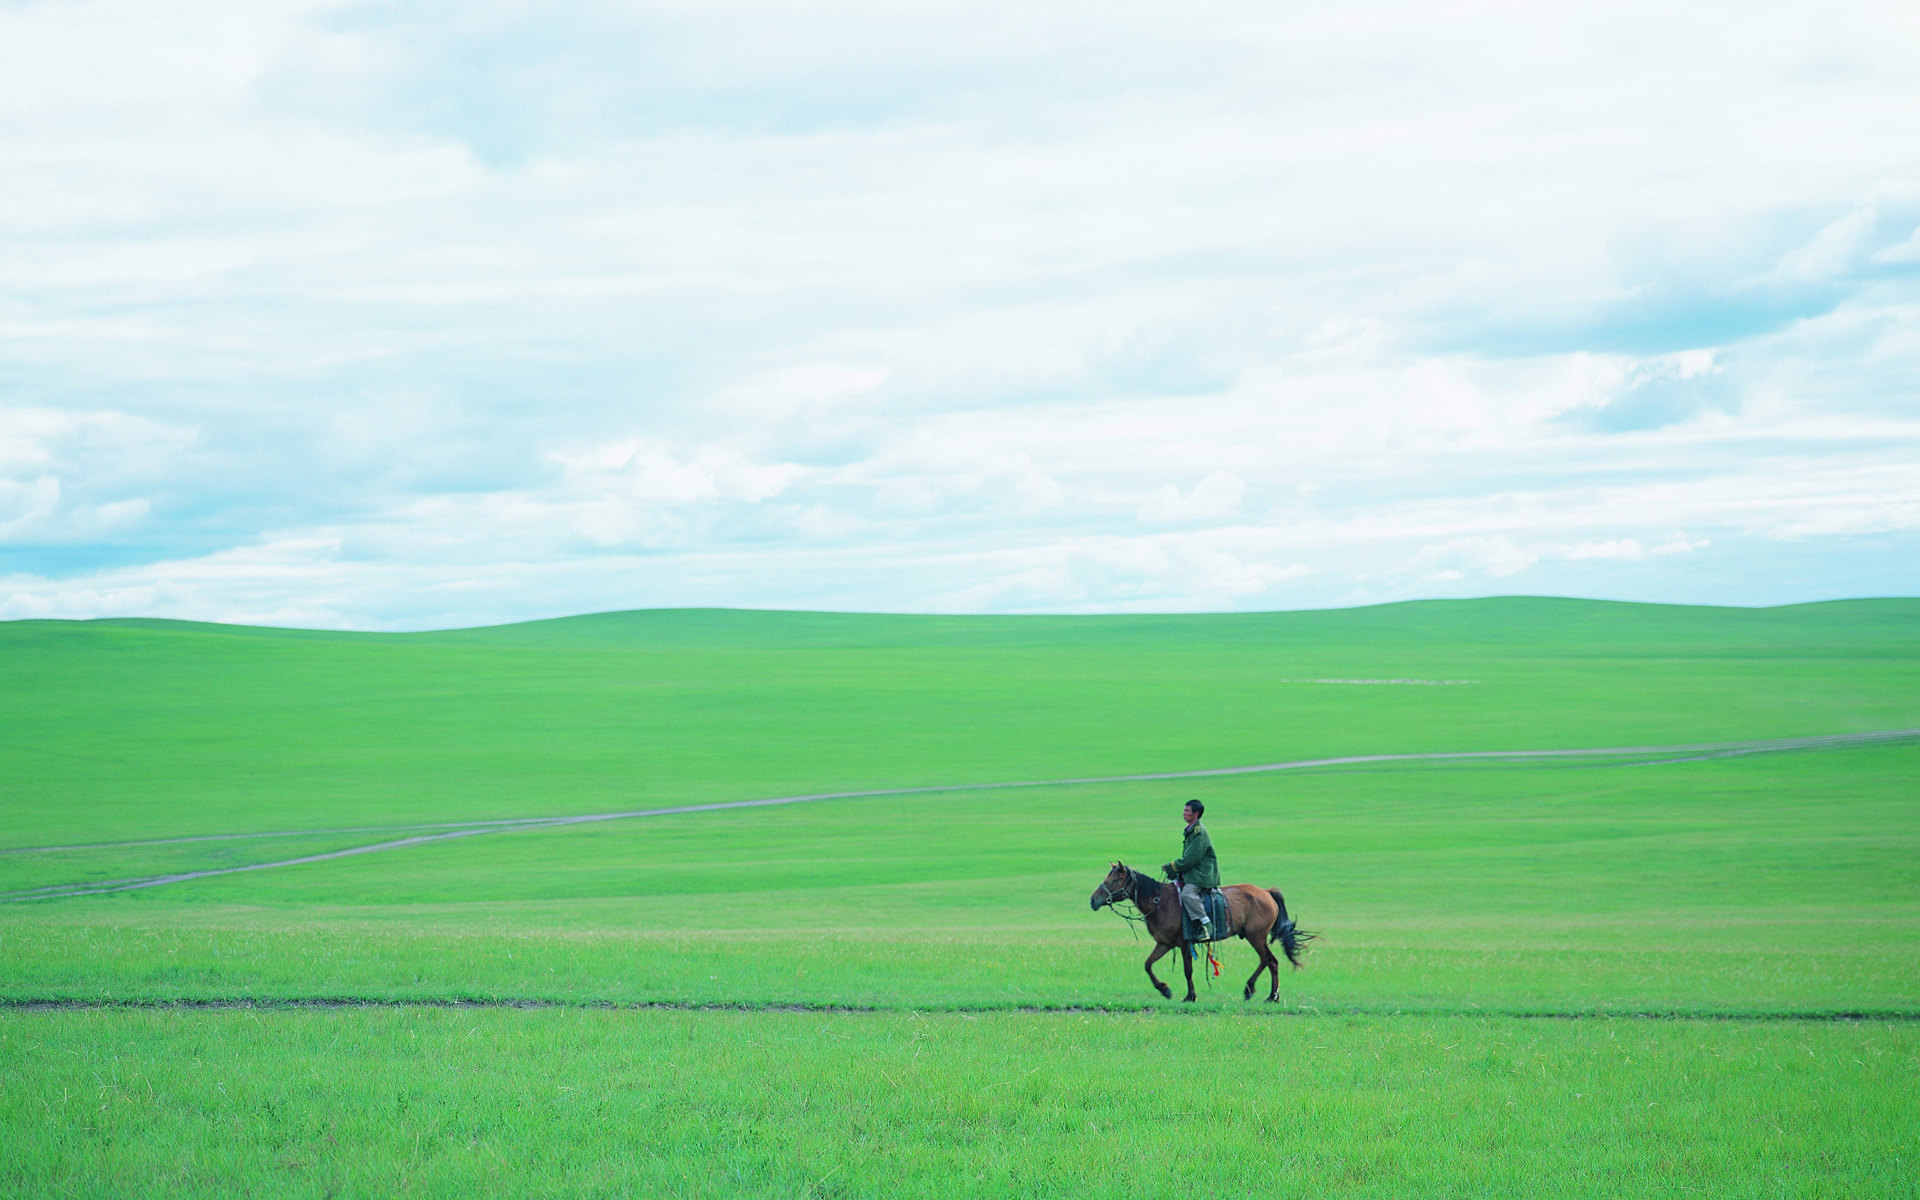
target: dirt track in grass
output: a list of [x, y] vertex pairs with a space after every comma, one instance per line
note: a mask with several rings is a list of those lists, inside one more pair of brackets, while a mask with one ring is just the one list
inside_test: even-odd
[[[471, 999], [458, 997], [393, 999], [337, 997], [317, 997], [145, 1000], [0, 999], [0, 1012], [87, 1011], [283, 1011], [388, 1009], [507, 1010], [583, 1009], [621, 1011], [870, 1015], [914, 1013], [1065, 1015], [1104, 1014], [1221, 1015], [1218, 1009], [1173, 1008], [1163, 1004], [898, 1006], [825, 1004], [566, 1001], [532, 998]], [[1920, 1022], [1920, 1011], [1894, 1010], [1767, 1012], [1664, 1010], [1519, 1010], [1397, 1009], [1387, 1010], [1284, 1006], [1251, 1001], [1233, 1015], [1304, 1018], [1475, 1017], [1490, 1019], [1572, 1021], [1592, 1020], [1843, 1023], [1852, 1022]]]
[[[430, 828], [438, 831], [269, 862], [129, 879], [53, 885], [0, 896], [0, 903], [75, 897], [145, 889], [225, 875], [303, 865], [469, 837], [650, 817], [798, 804], [819, 801], [1041, 787], [1146, 782], [1378, 764], [1488, 760], [1638, 760], [1647, 764], [1755, 754], [1843, 748], [1920, 738], [1920, 728], [1844, 734], [1663, 746], [1444, 752], [1347, 756], [1252, 765], [1125, 775], [829, 792], [605, 813], [488, 821], [459, 826], [398, 826], [388, 830]], [[374, 828], [296, 831], [280, 834], [202, 835], [194, 838], [15, 849], [8, 853], [78, 849], [96, 849], [237, 838], [311, 836], [376, 830]]]

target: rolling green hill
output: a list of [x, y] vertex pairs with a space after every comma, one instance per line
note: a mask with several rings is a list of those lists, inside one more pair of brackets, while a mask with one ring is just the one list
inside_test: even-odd
[[[1920, 726], [1920, 601], [1860, 601], [1764, 610], [1678, 608], [1562, 600], [1510, 599], [1303, 613], [1138, 617], [917, 617], [723, 611], [621, 613], [448, 633], [383, 635], [249, 629], [150, 621], [0, 623], [0, 847], [317, 827], [522, 817], [845, 789], [1123, 774], [1364, 753], [1658, 744]], [[1322, 683], [1326, 680], [1463, 680], [1445, 685]]]

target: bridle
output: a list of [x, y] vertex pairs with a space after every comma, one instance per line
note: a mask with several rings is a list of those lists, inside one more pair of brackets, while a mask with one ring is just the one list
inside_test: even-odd
[[[1103, 904], [1111, 906], [1121, 899], [1130, 900], [1143, 915], [1151, 915], [1156, 912], [1160, 902], [1160, 889], [1150, 877], [1129, 867], [1124, 867], [1128, 874], [1128, 885], [1117, 893], [1106, 880], [1100, 886], [1099, 891], [1103, 898]], [[1144, 899], [1141, 894], [1150, 890], [1151, 896]]]

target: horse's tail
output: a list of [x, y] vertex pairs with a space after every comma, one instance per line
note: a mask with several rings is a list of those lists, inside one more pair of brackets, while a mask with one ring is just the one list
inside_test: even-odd
[[1318, 934], [1297, 929], [1295, 921], [1291, 918], [1281, 892], [1277, 889], [1267, 889], [1276, 904], [1278, 915], [1269, 936], [1270, 941], [1280, 942], [1287, 959], [1296, 970], [1302, 966], [1300, 954], [1305, 942], [1315, 939]]

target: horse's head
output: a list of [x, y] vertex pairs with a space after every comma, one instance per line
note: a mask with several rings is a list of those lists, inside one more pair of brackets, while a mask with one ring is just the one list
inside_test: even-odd
[[1114, 861], [1108, 874], [1099, 887], [1095, 889], [1090, 898], [1090, 908], [1097, 912], [1100, 908], [1117, 900], [1131, 898], [1132, 871], [1123, 862]]

